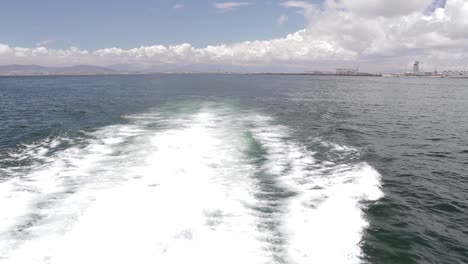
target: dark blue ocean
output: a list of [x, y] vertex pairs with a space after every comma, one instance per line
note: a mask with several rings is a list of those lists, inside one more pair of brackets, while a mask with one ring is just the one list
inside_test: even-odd
[[195, 75], [132, 75], [98, 76], [0, 77], [0, 263], [322, 263], [468, 263], [468, 79], [339, 77], [270, 75]]

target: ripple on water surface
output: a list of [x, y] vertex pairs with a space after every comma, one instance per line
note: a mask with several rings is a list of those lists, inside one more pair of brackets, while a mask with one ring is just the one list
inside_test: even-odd
[[[106, 126], [88, 135], [77, 143], [65, 138], [57, 138], [29, 146], [8, 156], [13, 165], [24, 157], [35, 161], [1, 170], [9, 176], [0, 185], [0, 200], [2, 211], [0, 219], [0, 259], [6, 263], [155, 263], [199, 263], [358, 263], [362, 257], [360, 243], [368, 222], [364, 213], [364, 201], [374, 201], [382, 197], [379, 173], [365, 162], [316, 161], [313, 150], [293, 140], [287, 127], [276, 124], [273, 118], [250, 111], [241, 111], [225, 105], [204, 104], [198, 107], [162, 108], [127, 117], [127, 124]], [[322, 141], [335, 157], [360, 153], [356, 149]], [[65, 142], [69, 145], [57, 151], [50, 151]]]

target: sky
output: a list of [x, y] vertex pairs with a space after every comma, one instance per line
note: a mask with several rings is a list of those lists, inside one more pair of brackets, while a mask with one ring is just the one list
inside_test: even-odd
[[171, 71], [291, 71], [298, 72], [318, 70], [331, 70], [337, 67], [359, 67], [360, 71], [379, 72], [409, 71], [414, 60], [419, 60], [423, 70], [463, 69], [468, 66], [468, 0], [348, 0], [282, 1], [266, 0], [248, 1], [214, 1], [96, 0], [67, 1], [59, 0], [3, 0], [0, 9], [0, 65], [11, 64], [36, 64], [48, 66], [68, 66], [82, 64], [103, 66], [126, 70]]

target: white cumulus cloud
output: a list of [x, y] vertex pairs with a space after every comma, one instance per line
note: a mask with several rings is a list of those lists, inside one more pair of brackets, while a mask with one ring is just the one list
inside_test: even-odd
[[406, 70], [414, 60], [419, 60], [425, 69], [432, 69], [436, 64], [439, 69], [460, 68], [468, 66], [468, 0], [447, 0], [445, 4], [418, 0], [408, 0], [408, 6], [399, 6], [387, 9], [379, 6], [386, 6], [390, 0], [363, 0], [368, 6], [358, 9], [353, 0], [326, 0], [323, 4], [319, 5], [301, 1], [285, 1], [280, 6], [295, 9], [308, 19], [308, 25], [303, 29], [281, 38], [248, 41], [230, 44], [212, 45], [201, 48], [197, 48], [188, 43], [168, 46], [160, 45], [145, 46], [128, 49], [113, 47], [95, 50], [85, 50], [74, 47], [63, 49], [53, 49], [42, 46], [32, 48], [14, 47], [0, 43], [0, 60], [2, 64], [16, 63], [25, 64], [39, 64], [53, 66], [80, 64], [106, 65], [132, 65], [139, 68], [166, 65], [176, 66], [199, 65], [237, 65], [246, 69], [258, 67], [304, 70], [313, 69], [331, 69], [335, 67], [360, 65], [361, 69], [371, 71]]
[[284, 15], [280, 15], [277, 20], [277, 24], [280, 26], [284, 25], [288, 20], [288, 16], [283, 14]]
[[368, 16], [382, 16], [386, 17], [390, 16], [405, 15], [414, 12], [419, 12], [426, 11], [424, 10], [433, 4], [433, 0], [364, 0], [326, 0], [326, 4], [331, 7], [336, 8], [342, 8], [356, 14]]
[[289, 8], [297, 8], [299, 9], [299, 13], [306, 17], [311, 17], [315, 15], [316, 13], [320, 11], [318, 5], [303, 1], [297, 1], [293, 0], [291, 1], [287, 1], [280, 4], [281, 6]]
[[44, 46], [50, 44], [54, 42], [54, 40], [46, 39], [48, 40], [42, 40], [37, 42], [36, 45], [36, 46], [41, 47], [39, 46]]
[[231, 11], [235, 9], [240, 7], [245, 6], [251, 5], [251, 3], [245, 2], [217, 2], [213, 4], [215, 8], [225, 11]]
[[7, 54], [7, 53], [11, 52], [11, 48], [7, 45], [3, 44], [0, 43], [0, 56], [3, 55]]

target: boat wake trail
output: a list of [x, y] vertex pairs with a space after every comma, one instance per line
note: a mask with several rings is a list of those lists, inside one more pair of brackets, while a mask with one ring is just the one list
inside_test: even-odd
[[[37, 161], [21, 166], [0, 168], [0, 173], [8, 176], [0, 185], [0, 262], [5, 263], [294, 263], [359, 263], [361, 256], [360, 244], [364, 230], [368, 224], [362, 210], [362, 202], [378, 200], [383, 194], [380, 189], [380, 175], [366, 163], [339, 164], [315, 161], [313, 152], [293, 139], [287, 127], [277, 125], [272, 118], [226, 105], [204, 104], [154, 109], [146, 113], [126, 117], [129, 124], [109, 126], [92, 133], [78, 143], [65, 138], [46, 141], [10, 155], [10, 160], [31, 159]], [[47, 154], [52, 149], [66, 141], [70, 147]], [[352, 152], [353, 148], [336, 146], [338, 152]]]

